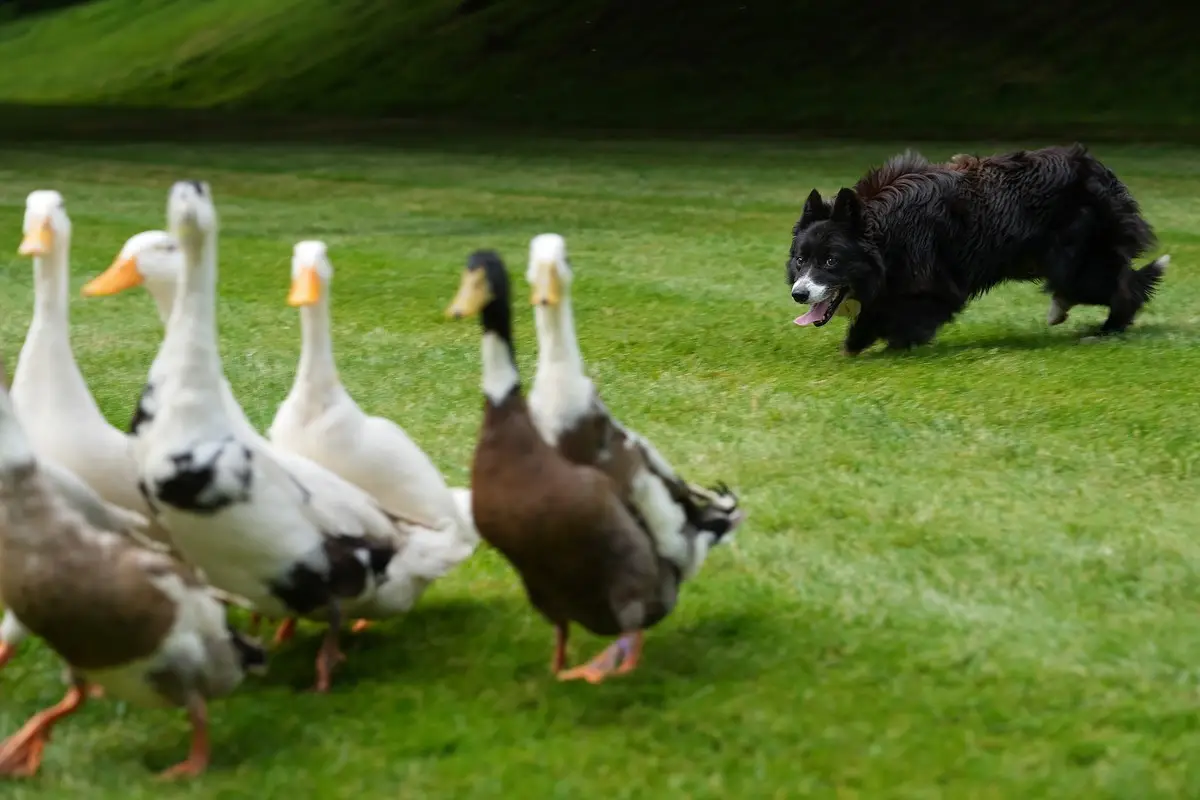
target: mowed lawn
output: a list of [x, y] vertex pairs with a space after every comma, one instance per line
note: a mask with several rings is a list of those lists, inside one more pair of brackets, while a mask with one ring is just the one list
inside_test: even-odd
[[[673, 615], [651, 633], [642, 669], [598, 687], [556, 683], [548, 673], [553, 631], [528, 607], [512, 570], [487, 549], [433, 587], [411, 615], [346, 639], [348, 658], [329, 697], [306, 693], [320, 630], [311, 624], [272, 656], [270, 673], [212, 708], [215, 757], [210, 774], [190, 786], [160, 787], [151, 776], [184, 756], [189, 736], [183, 715], [96, 702], [58, 730], [39, 779], [0, 787], [2, 797], [257, 797], [1169, 797], [1200, 793], [1200, 405], [1200, 151], [1104, 146], [1095, 149], [1132, 188], [1174, 260], [1160, 294], [1126, 337], [1086, 345], [1078, 338], [1104, 311], [1078, 308], [1063, 327], [1045, 327], [1046, 302], [1034, 286], [1006, 286], [977, 302], [931, 346], [906, 355], [840, 356], [844, 319], [821, 330], [795, 328], [783, 270], [791, 227], [810, 188], [833, 192], [903, 146], [449, 140], [388, 149], [302, 146], [32, 146], [0, 150], [0, 349], [13, 367], [32, 307], [30, 262], [15, 255], [26, 193], [43, 187], [63, 191], [74, 226], [71, 316], [74, 349], [93, 392], [114, 424], [125, 426], [160, 338], [160, 325], [145, 293], [85, 301], [77, 288], [109, 263], [128, 235], [164, 224], [166, 192], [175, 178], [210, 180], [222, 219], [219, 326], [226, 373], [252, 420], [265, 428], [290, 385], [299, 350], [297, 313], [285, 305], [291, 246], [302, 238], [324, 238], [333, 256], [335, 345], [344, 381], [363, 408], [396, 419], [458, 485], [465, 484], [480, 419], [478, 323], [443, 319], [468, 251], [494, 246], [507, 258], [517, 288], [516, 331], [523, 374], [531, 380], [536, 349], [523, 275], [529, 238], [547, 230], [566, 235], [576, 275], [574, 297], [583, 352], [609, 406], [695, 481], [726, 480], [741, 492], [750, 517], [732, 547], [716, 551]], [[58, 664], [36, 644], [0, 673], [0, 731], [6, 734], [63, 691]], [[931, 158], [1007, 147], [958, 143], [923, 148]], [[571, 655], [588, 657], [604, 642], [579, 634]]]

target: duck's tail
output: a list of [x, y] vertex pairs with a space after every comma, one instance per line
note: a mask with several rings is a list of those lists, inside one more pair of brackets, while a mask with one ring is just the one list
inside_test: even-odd
[[471, 503], [472, 493], [470, 488], [454, 487], [450, 489], [460, 518], [463, 539], [477, 545], [481, 538], [474, 524]]
[[745, 520], [745, 512], [741, 505], [738, 497], [725, 483], [719, 483], [712, 487], [706, 488], [688, 483], [687, 488], [689, 500], [688, 516], [691, 523], [700, 531], [706, 531], [712, 535], [712, 542], [714, 546], [732, 538], [735, 530]]
[[229, 637], [242, 669], [245, 673], [261, 675], [267, 672], [267, 656], [266, 649], [257, 638], [249, 636], [237, 630], [227, 619], [226, 624]]

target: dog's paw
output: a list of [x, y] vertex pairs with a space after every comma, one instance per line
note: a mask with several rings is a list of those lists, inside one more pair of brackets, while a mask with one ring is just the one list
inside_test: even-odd
[[1101, 328], [1093, 330], [1089, 333], [1080, 337], [1079, 344], [1095, 344], [1108, 341], [1119, 335], [1116, 331], [1107, 331]]
[[1052, 296], [1050, 304], [1047, 313], [1047, 324], [1052, 327], [1059, 325], [1066, 321], [1068, 318], [1071, 305], [1057, 296]]

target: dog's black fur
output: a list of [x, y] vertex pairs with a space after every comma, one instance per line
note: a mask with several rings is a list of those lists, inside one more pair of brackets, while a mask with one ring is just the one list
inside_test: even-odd
[[[881, 338], [893, 349], [925, 344], [972, 299], [1007, 280], [1043, 281], [1053, 300], [1050, 324], [1061, 323], [1071, 305], [1104, 305], [1111, 310], [1099, 333], [1122, 332], [1152, 295], [1163, 274], [1167, 257], [1134, 271], [1130, 262], [1154, 244], [1155, 236], [1128, 190], [1109, 169], [1077, 144], [987, 157], [957, 155], [949, 163], [935, 164], [916, 153], [906, 152], [867, 174], [853, 189], [842, 188], [830, 204], [813, 189], [795, 226], [787, 272], [790, 285], [803, 275], [820, 284], [836, 288], [833, 306], [817, 325], [825, 324], [841, 302], [851, 297], [861, 305], [844, 341], [844, 351], [853, 356]], [[804, 303], [802, 291], [794, 299]]]

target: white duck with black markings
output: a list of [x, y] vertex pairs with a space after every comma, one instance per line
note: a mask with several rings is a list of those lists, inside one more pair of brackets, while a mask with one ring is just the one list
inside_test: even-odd
[[[179, 182], [172, 187], [168, 204], [169, 228], [182, 250], [184, 270], [166, 334], [143, 392], [141, 422], [134, 440], [143, 489], [157, 515], [185, 556], [202, 568], [213, 585], [249, 600], [255, 608], [271, 616], [300, 616], [327, 621], [328, 631], [317, 660], [317, 690], [328, 691], [334, 666], [342, 659], [338, 643], [339, 628], [345, 615], [376, 619], [407, 611], [425, 586], [450, 567], [409, 546], [414, 528], [381, 508], [366, 493], [313, 465], [312, 470], [323, 479], [311, 482], [287, 467], [281, 453], [259, 437], [252, 437], [230, 416], [222, 390], [223, 373], [216, 332], [217, 216], [207, 183]], [[335, 483], [346, 488], [334, 495], [326, 490]]]
[[[372, 486], [365, 486], [342, 474], [330, 464], [301, 452], [304, 448], [268, 441], [255, 430], [222, 374], [220, 387], [221, 401], [239, 437], [272, 450], [274, 458], [316, 495], [339, 500], [338, 527], [352, 529], [359, 524], [357, 515], [375, 513], [370, 508], [376, 501], [383, 510], [411, 524], [411, 537], [405, 549], [405, 561], [392, 566], [393, 573], [401, 570], [401, 563], [414, 565], [408, 570], [421, 576], [447, 571], [473, 552], [472, 527], [460, 536], [447, 536], [438, 528], [430, 525], [420, 508], [409, 508], [395, 501], [395, 495], [406, 496], [389, 483], [407, 480], [410, 476], [392, 473], [376, 476], [374, 470], [358, 470]], [[183, 271], [183, 255], [178, 241], [167, 231], [152, 230], [133, 235], [124, 245], [108, 269], [84, 287], [85, 296], [109, 296], [141, 285], [151, 295], [164, 327], [169, 322]], [[435, 507], [438, 500], [449, 503], [449, 516], [456, 513], [455, 503], [469, 503], [470, 490], [457, 489], [454, 497], [446, 497], [442, 481], [443, 496], [436, 496], [436, 487], [424, 487], [433, 497], [425, 502]], [[281, 625], [274, 640], [277, 645], [293, 637], [296, 620], [292, 616]], [[428, 581], [422, 576], [411, 583], [413, 603]], [[320, 432], [330, 426], [330, 420], [322, 417], [315, 421]], [[368, 620], [358, 619], [353, 629], [356, 633], [368, 627]], [[363, 434], [365, 438], [380, 439], [380, 432], [374, 429]], [[373, 487], [392, 492], [381, 497], [370, 492]], [[333, 420], [345, 423], [345, 413], [333, 415]], [[451, 523], [453, 530], [460, 530], [457, 517]], [[255, 629], [260, 616], [254, 615]], [[393, 582], [393, 591], [402, 585]]]
[[[432, 531], [453, 531], [463, 541], [478, 543], [479, 537], [471, 522], [469, 488], [450, 487], [431, 460], [401, 427], [389, 419], [366, 415], [342, 385], [333, 355], [329, 303], [333, 267], [324, 242], [307, 240], [294, 246], [289, 303], [300, 308], [303, 347], [294, 384], [275, 416], [267, 436], [278, 448], [307, 457], [365, 490], [386, 509], [417, 521]], [[182, 267], [182, 254], [175, 239], [166, 231], [150, 230], [135, 235], [127, 241], [104, 277], [85, 286], [86, 295], [108, 295], [141, 285], [152, 297], [164, 326], [170, 317]], [[245, 417], [236, 401], [229, 406], [230, 415]], [[233, 393], [225, 386], [228, 398]]]

